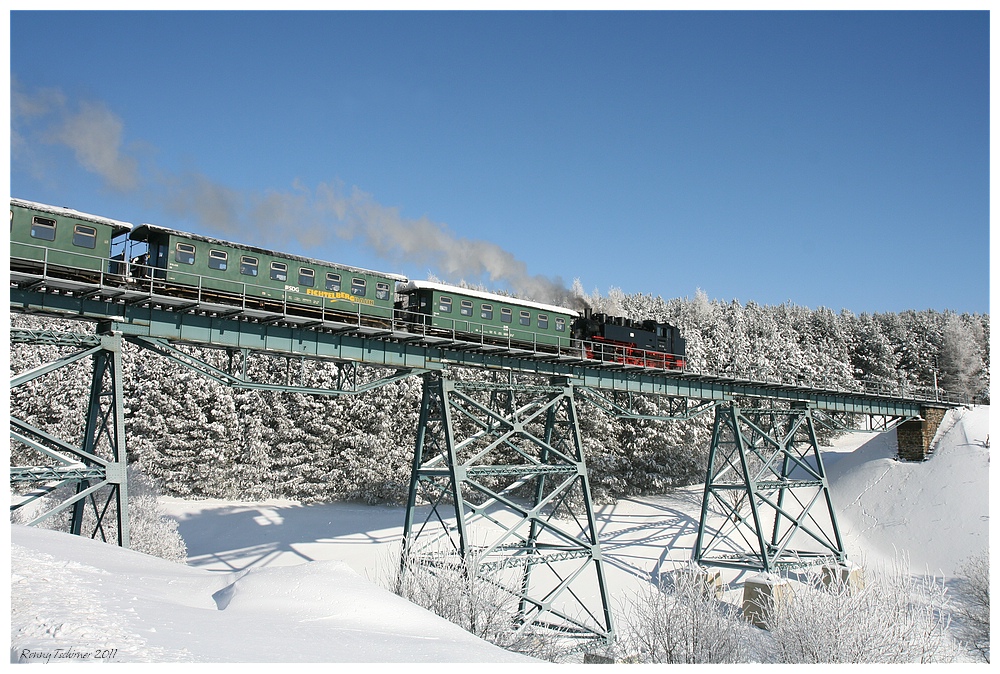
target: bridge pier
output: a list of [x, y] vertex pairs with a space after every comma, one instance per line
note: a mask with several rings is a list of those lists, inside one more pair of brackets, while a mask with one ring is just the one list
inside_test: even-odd
[[548, 386], [458, 381], [433, 374], [425, 375], [411, 482], [404, 526], [400, 581], [417, 567], [428, 570], [458, 569], [506, 597], [494, 612], [507, 610], [517, 635], [541, 629], [572, 640], [584, 651], [608, 642], [613, 636], [612, 618], [572, 386], [567, 380], [555, 380]]
[[933, 441], [946, 413], [946, 409], [940, 408], [921, 407], [921, 419], [904, 421], [897, 428], [898, 458], [904, 461], [924, 461], [931, 455]]
[[[11, 486], [22, 485], [31, 487], [27, 492], [12, 495], [10, 510], [15, 512], [66, 486], [74, 487], [74, 492], [27, 523], [35, 525], [71, 508], [70, 533], [108, 540], [110, 534], [119, 546], [129, 547], [129, 529], [122, 379], [121, 334], [109, 332], [96, 335], [19, 330], [12, 331], [11, 342], [74, 348], [76, 351], [11, 378], [11, 390], [75, 362], [91, 358], [93, 366], [84, 435], [79, 444], [66, 441], [10, 415], [10, 436], [14, 442], [34, 452], [36, 466], [11, 466]], [[88, 505], [94, 517], [93, 528], [87, 531], [84, 526]]]
[[[782, 409], [741, 408], [735, 403], [717, 406], [698, 532], [693, 557], [699, 565], [771, 572], [794, 566], [805, 566], [821, 562], [845, 562], [846, 557], [815, 432], [812, 410], [805, 406]], [[710, 525], [710, 515], [716, 516]]]

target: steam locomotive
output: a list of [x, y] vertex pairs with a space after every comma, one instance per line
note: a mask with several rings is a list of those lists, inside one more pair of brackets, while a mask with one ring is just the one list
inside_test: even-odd
[[576, 353], [586, 358], [634, 366], [672, 370], [684, 369], [685, 343], [676, 327], [653, 321], [638, 322], [585, 310], [583, 315], [574, 310], [436, 283], [410, 280], [402, 276], [307, 258], [147, 224], [140, 226], [62, 208], [11, 198], [11, 271], [14, 276], [65, 278], [91, 283], [140, 289], [153, 295], [193, 300], [196, 304], [238, 307], [245, 316], [279, 314], [397, 329], [399, 325], [418, 334], [433, 334], [454, 339], [559, 353]]
[[650, 320], [640, 322], [621, 317], [615, 317], [585, 309], [584, 315], [575, 321], [573, 328], [573, 337], [582, 342], [587, 358], [592, 358], [661, 369], [684, 369], [685, 341], [675, 326]]

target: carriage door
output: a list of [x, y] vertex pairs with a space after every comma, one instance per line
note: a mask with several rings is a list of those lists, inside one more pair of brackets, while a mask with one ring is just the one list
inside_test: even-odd
[[155, 243], [150, 241], [149, 246], [149, 265], [156, 268], [152, 271], [155, 279], [162, 280], [166, 278], [166, 270], [168, 262], [169, 250], [169, 246], [167, 241], [160, 241]]

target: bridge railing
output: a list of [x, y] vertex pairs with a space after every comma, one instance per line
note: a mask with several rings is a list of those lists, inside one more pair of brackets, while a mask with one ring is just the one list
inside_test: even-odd
[[35, 274], [43, 278], [66, 278], [95, 283], [99, 285], [113, 285], [121, 276], [124, 270], [124, 259], [116, 259], [75, 251], [57, 250], [42, 246], [11, 241], [11, 271], [20, 271]]

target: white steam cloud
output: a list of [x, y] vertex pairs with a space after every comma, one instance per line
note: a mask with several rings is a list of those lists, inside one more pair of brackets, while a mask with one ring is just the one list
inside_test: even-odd
[[380, 205], [372, 195], [336, 181], [309, 188], [296, 181], [290, 190], [250, 194], [226, 187], [199, 173], [167, 174], [153, 167], [145, 173], [157, 177], [144, 179], [138, 161], [123, 143], [124, 123], [102, 103], [87, 102], [71, 105], [58, 90], [41, 90], [30, 95], [12, 83], [12, 161], [24, 161], [41, 170], [36, 147], [60, 145], [70, 149], [81, 167], [100, 177], [108, 187], [120, 192], [139, 192], [148, 201], [179, 217], [189, 218], [240, 241], [276, 246], [292, 237], [308, 248], [321, 246], [336, 238], [360, 242], [391, 264], [406, 261], [428, 266], [446, 279], [507, 285], [519, 297], [568, 306], [578, 303], [577, 294], [567, 288], [561, 279], [529, 274], [525, 263], [493, 242], [456, 236], [446, 225], [425, 218], [413, 219], [403, 217], [397, 208]]
[[[68, 104], [65, 96], [56, 90], [44, 90], [32, 96], [26, 94], [14, 83], [11, 94], [12, 128], [12, 159], [23, 152], [30, 152], [33, 143], [64, 146], [72, 150], [77, 161], [84, 169], [100, 176], [107, 186], [117, 191], [132, 191], [139, 186], [138, 161], [123, 151], [123, 122], [102, 103], [82, 102], [73, 108]], [[31, 136], [25, 137], [21, 133], [27, 127]]]

